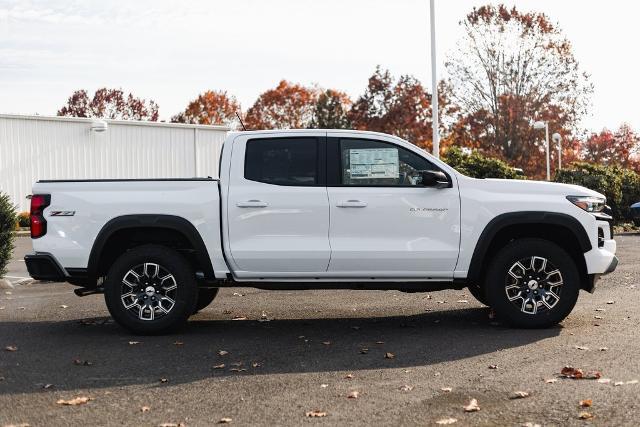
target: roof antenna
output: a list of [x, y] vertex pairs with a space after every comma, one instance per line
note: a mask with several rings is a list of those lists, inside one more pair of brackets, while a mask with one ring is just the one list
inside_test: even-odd
[[236, 111], [235, 113], [244, 131], [248, 131], [247, 130], [238, 112]]

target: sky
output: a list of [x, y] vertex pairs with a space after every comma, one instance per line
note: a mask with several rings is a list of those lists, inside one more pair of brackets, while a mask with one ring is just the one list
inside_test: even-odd
[[[122, 1], [102, 0], [0, 0], [0, 113], [54, 115], [74, 90], [83, 88], [92, 91], [100, 87], [118, 87], [139, 97], [154, 99], [160, 105], [160, 119], [166, 119], [184, 109], [189, 101], [205, 90], [225, 90], [238, 98], [244, 110], [250, 107], [260, 93], [275, 86], [282, 79], [303, 84], [343, 90], [354, 98], [364, 91], [368, 78], [378, 64], [397, 75], [410, 73], [430, 88], [431, 74], [428, 0], [228, 0], [195, 0], [185, 1], [149, 0]], [[582, 126], [590, 131], [618, 127], [623, 121], [640, 130], [638, 69], [640, 61], [636, 46], [640, 36], [640, 2], [616, 0], [603, 1], [580, 0], [520, 0], [502, 2], [525, 11], [542, 11], [558, 24], [573, 45], [575, 55], [595, 86], [590, 115], [583, 120]], [[489, 0], [436, 0], [436, 30], [438, 77], [445, 77], [444, 61], [463, 35], [459, 22], [475, 6], [486, 4]]]

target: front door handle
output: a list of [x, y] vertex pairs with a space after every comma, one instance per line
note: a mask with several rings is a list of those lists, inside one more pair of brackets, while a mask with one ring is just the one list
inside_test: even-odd
[[258, 200], [252, 199], [252, 200], [237, 202], [236, 206], [240, 208], [261, 208], [266, 207], [269, 205], [267, 203], [260, 200]]
[[338, 203], [336, 206], [340, 208], [362, 208], [367, 207], [367, 202], [362, 201], [358, 200], [346, 200], [348, 201], [343, 201]]

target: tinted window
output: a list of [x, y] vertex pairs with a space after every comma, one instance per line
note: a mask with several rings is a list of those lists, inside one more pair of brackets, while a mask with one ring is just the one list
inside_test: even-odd
[[310, 186], [318, 184], [318, 144], [316, 138], [273, 138], [271, 139], [256, 139], [247, 141], [245, 160], [245, 170], [244, 175], [246, 179], [272, 184], [298, 186]]
[[341, 139], [340, 144], [340, 152], [342, 169], [341, 174], [342, 184], [356, 186], [387, 186], [391, 185], [404, 186], [419, 186], [421, 182], [421, 172], [425, 170], [438, 170], [431, 163], [424, 158], [408, 150], [393, 144], [378, 141], [358, 139]]

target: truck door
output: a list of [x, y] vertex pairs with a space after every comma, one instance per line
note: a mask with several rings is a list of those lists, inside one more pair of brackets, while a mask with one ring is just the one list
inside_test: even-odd
[[317, 131], [311, 134], [303, 132], [276, 137], [243, 135], [233, 141], [227, 206], [229, 246], [236, 275], [240, 278], [276, 278], [297, 277], [326, 272], [330, 257], [329, 234], [329, 209], [326, 186], [326, 161], [325, 136], [319, 137]]
[[345, 133], [330, 133], [327, 142], [327, 181], [330, 209], [330, 243], [332, 251], [328, 272], [338, 276], [369, 278], [423, 278], [452, 279], [459, 251], [460, 200], [455, 176], [452, 188], [425, 187], [421, 185], [421, 170], [440, 170], [427, 157], [390, 140], [368, 139], [362, 136], [345, 137]]

